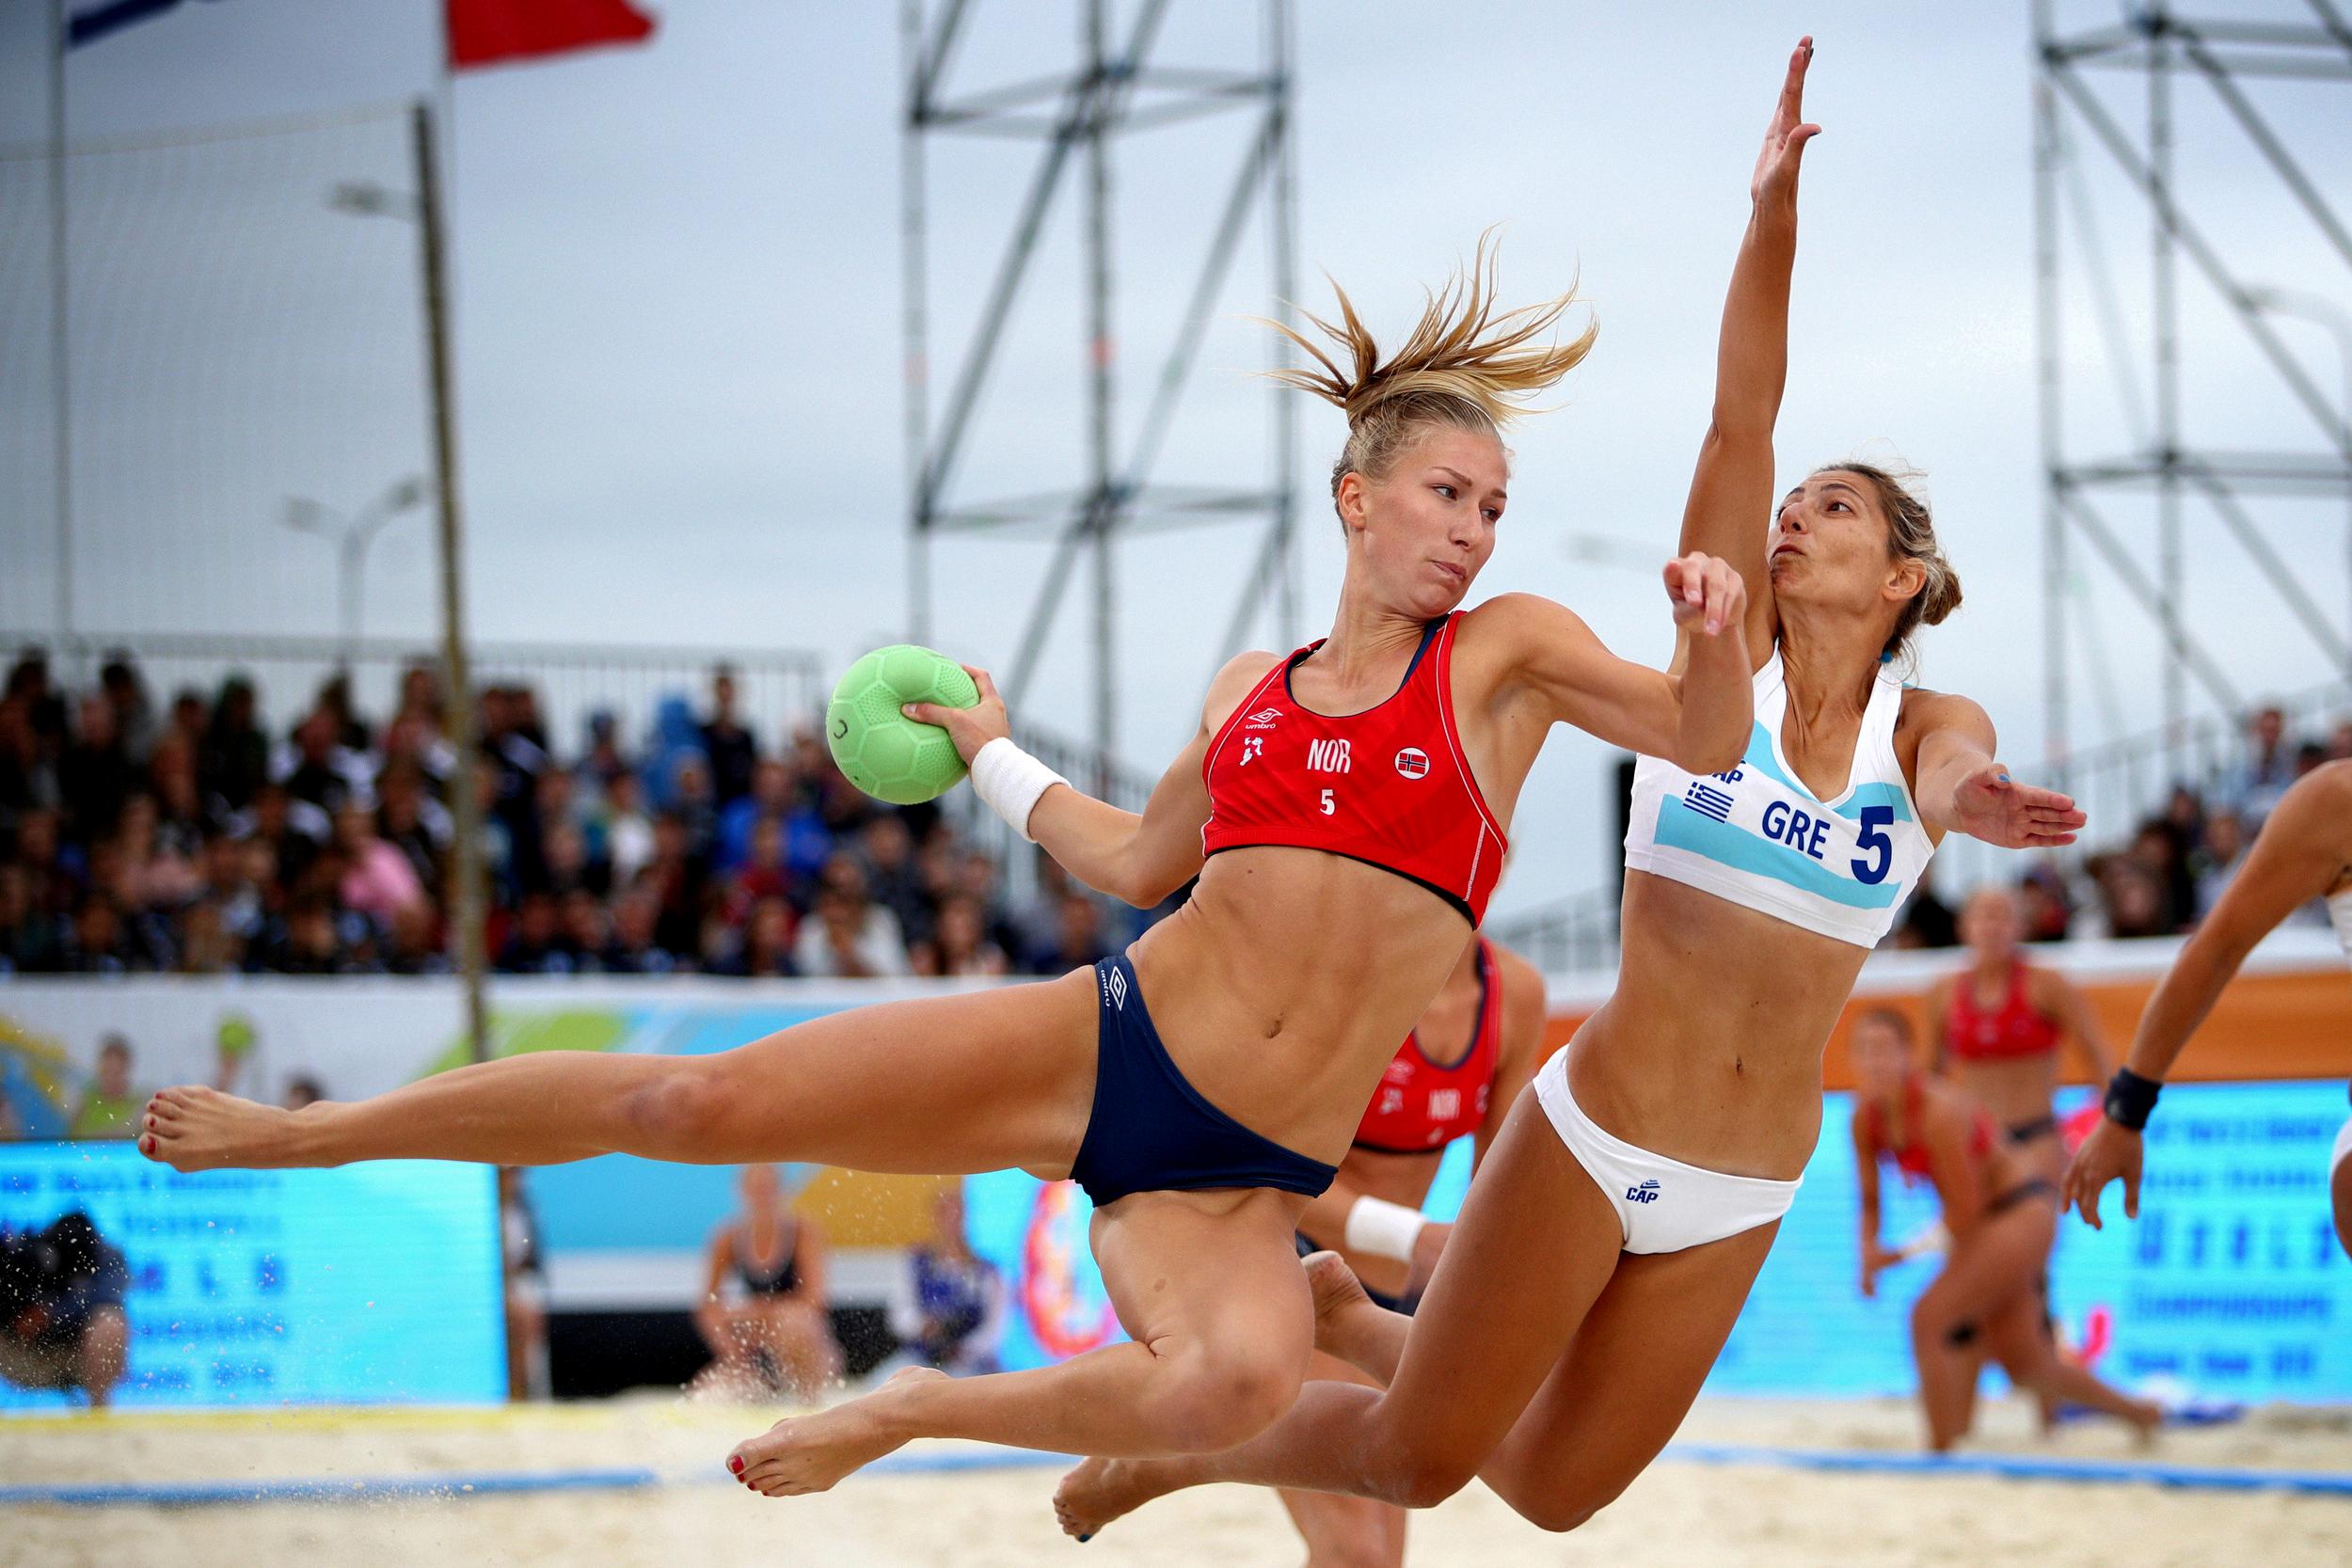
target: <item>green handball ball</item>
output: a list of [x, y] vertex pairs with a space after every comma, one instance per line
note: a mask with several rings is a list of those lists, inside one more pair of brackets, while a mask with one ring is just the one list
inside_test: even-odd
[[964, 778], [967, 770], [946, 729], [907, 718], [899, 709], [904, 703], [926, 703], [960, 708], [977, 705], [980, 695], [971, 677], [952, 659], [920, 645], [898, 644], [876, 650], [856, 660], [837, 682], [826, 711], [826, 734], [833, 756], [846, 777], [865, 793], [890, 803], [908, 806], [934, 800]]

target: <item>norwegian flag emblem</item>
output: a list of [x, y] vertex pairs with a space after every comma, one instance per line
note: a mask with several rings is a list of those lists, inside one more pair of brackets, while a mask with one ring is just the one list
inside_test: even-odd
[[1418, 748], [1406, 747], [1397, 752], [1394, 761], [1396, 771], [1402, 776], [1408, 779], [1418, 779], [1427, 775], [1430, 766], [1427, 754]]

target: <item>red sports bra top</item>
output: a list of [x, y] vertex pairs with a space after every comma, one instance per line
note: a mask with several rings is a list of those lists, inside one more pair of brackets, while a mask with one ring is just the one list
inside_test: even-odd
[[1479, 793], [1454, 728], [1449, 664], [1459, 611], [1429, 623], [1401, 685], [1387, 700], [1359, 713], [1329, 717], [1305, 707], [1290, 694], [1290, 670], [1323, 645], [1321, 641], [1298, 650], [1272, 668], [1214, 736], [1202, 767], [1212, 809], [1201, 833], [1204, 856], [1241, 847], [1278, 846], [1314, 848], [1361, 861], [1426, 886], [1478, 925], [1499, 877], [1508, 841]]
[[1489, 944], [1478, 938], [1476, 969], [1481, 994], [1469, 1046], [1452, 1065], [1439, 1065], [1424, 1054], [1416, 1030], [1406, 1039], [1386, 1069], [1355, 1135], [1355, 1147], [1391, 1153], [1419, 1153], [1436, 1150], [1482, 1126], [1488, 1108], [1498, 1063], [1502, 990]]
[[[1876, 1101], [1864, 1102], [1865, 1130], [1867, 1140], [1883, 1155], [1891, 1157], [1907, 1179], [1924, 1179], [1931, 1176], [1931, 1155], [1920, 1135], [1923, 1094], [1920, 1081], [1915, 1077], [1906, 1085], [1904, 1113], [1907, 1141], [1899, 1147], [1891, 1144]], [[1979, 1107], [1972, 1115], [1967, 1153], [1973, 1163], [1985, 1159], [1995, 1146], [1999, 1134], [1989, 1114]]]
[[2056, 1022], [2031, 1006], [2023, 960], [2013, 960], [2004, 999], [1997, 1009], [1980, 1009], [1977, 1003], [1974, 974], [1963, 974], [1955, 984], [1947, 1020], [1947, 1037], [1953, 1055], [1971, 1061], [2016, 1059], [2047, 1053], [2055, 1050], [2060, 1034]]

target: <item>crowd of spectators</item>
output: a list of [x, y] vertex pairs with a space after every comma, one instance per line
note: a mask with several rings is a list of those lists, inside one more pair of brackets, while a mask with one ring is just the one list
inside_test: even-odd
[[[346, 678], [328, 677], [298, 721], [272, 734], [252, 680], [233, 673], [210, 693], [185, 688], [159, 705], [129, 656], [109, 658], [90, 690], [62, 690], [40, 649], [20, 654], [0, 690], [0, 973], [437, 974], [452, 969], [451, 869], [456, 759], [437, 673], [421, 663], [404, 673], [394, 711], [379, 721], [357, 710]], [[1086, 893], [1040, 854], [1031, 895], [1009, 899], [1001, 866], [934, 807], [886, 808], [849, 784], [813, 728], [798, 727], [767, 748], [739, 714], [734, 673], [718, 669], [700, 716], [682, 696], [667, 699], [633, 747], [612, 714], [596, 713], [568, 758], [548, 732], [531, 686], [492, 684], [479, 695], [480, 752], [473, 778], [490, 889], [485, 947], [494, 970], [513, 974], [704, 974], [754, 976], [982, 975], [1062, 973], [1120, 949], [1136, 931], [1136, 913]], [[2129, 835], [2073, 859], [2033, 858], [2019, 879], [2031, 939], [2165, 935], [2191, 929], [2234, 872], [2262, 820], [2290, 784], [2328, 759], [2352, 756], [2352, 718], [2321, 734], [2293, 736], [2280, 708], [2251, 718], [2240, 764], [2205, 788], [2181, 784]], [[1955, 943], [1953, 908], [1923, 888], [1897, 928], [1899, 946]]]
[[285, 734], [270, 732], [253, 681], [232, 673], [212, 693], [183, 689], [159, 705], [129, 656], [109, 658], [91, 690], [62, 690], [40, 650], [24, 652], [0, 689], [0, 973], [439, 974], [452, 969], [453, 791], [469, 784], [481, 807], [489, 892], [485, 947], [494, 970], [513, 974], [674, 974], [835, 976], [1056, 974], [1096, 960], [1133, 938], [1136, 913], [1075, 888], [1042, 858], [1033, 895], [1009, 901], [1000, 867], [934, 807], [885, 808], [845, 781], [815, 730], [802, 727], [765, 745], [739, 715], [733, 673], [716, 670], [704, 715], [674, 696], [633, 748], [612, 715], [599, 712], [569, 756], [548, 733], [529, 685], [493, 684], [479, 696], [481, 751], [471, 781], [459, 781], [442, 688], [429, 665], [405, 672], [393, 713], [379, 720], [357, 711], [346, 678], [330, 676]]
[[[2352, 758], [2352, 717], [2337, 719], [2324, 734], [2291, 736], [2283, 709], [2265, 705], [2249, 721], [2241, 760], [2206, 788], [2173, 784], [2159, 809], [2137, 823], [2126, 839], [2099, 836], [2096, 847], [2074, 861], [2040, 856], [2028, 862], [2017, 883], [2029, 941], [2176, 935], [2194, 929], [2235, 874], [2264, 820], [2290, 784], [2327, 762]], [[1915, 897], [1895, 935], [1898, 946], [1948, 947], [1959, 943], [1953, 909], [1924, 888]], [[2316, 907], [2293, 918], [2324, 920]]]

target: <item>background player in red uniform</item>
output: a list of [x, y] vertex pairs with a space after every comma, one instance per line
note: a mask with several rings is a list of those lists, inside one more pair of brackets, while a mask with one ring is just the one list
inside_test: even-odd
[[[1473, 941], [1388, 1069], [1330, 1189], [1309, 1205], [1298, 1223], [1303, 1243], [1340, 1254], [1376, 1303], [1407, 1313], [1437, 1262], [1452, 1225], [1424, 1218], [1422, 1212], [1447, 1146], [1460, 1136], [1475, 1135], [1475, 1159], [1482, 1164], [1508, 1112], [1542, 1061], [1546, 999], [1541, 976], [1526, 960], [1480, 938]], [[1309, 1566], [1402, 1564], [1408, 1512], [1375, 1499], [1285, 1489], [1279, 1495], [1309, 1547]], [[1367, 1383], [1362, 1372], [1318, 1350], [1309, 1376]]]
[[1979, 890], [1963, 907], [1960, 927], [1971, 957], [1968, 969], [1932, 984], [1924, 999], [1933, 1071], [1952, 1076], [1957, 1085], [1989, 1110], [2010, 1143], [2028, 1158], [2037, 1175], [2056, 1181], [2066, 1161], [2053, 1103], [2061, 1041], [2073, 1047], [2094, 1085], [2104, 1085], [2110, 1071], [2109, 1054], [2095, 1018], [2078, 988], [2058, 972], [2026, 963], [2020, 950], [2022, 925], [2015, 899], [2006, 889], [1994, 886]]
[[2058, 1218], [2057, 1187], [2028, 1149], [2003, 1138], [1986, 1109], [1959, 1090], [1923, 1075], [1914, 1058], [1909, 1021], [1899, 1012], [1881, 1008], [1857, 1021], [1850, 1050], [1858, 1085], [1851, 1127], [1860, 1192], [1861, 1289], [1874, 1295], [1877, 1275], [1908, 1256], [1883, 1246], [1880, 1235], [1880, 1163], [1889, 1160], [1908, 1180], [1932, 1183], [1951, 1245], [1944, 1269], [1913, 1306], [1912, 1338], [1931, 1449], [1949, 1449], [1972, 1427], [1979, 1367], [1987, 1357], [1999, 1361], [2014, 1385], [2049, 1402], [2074, 1402], [2128, 1421], [2146, 1433], [2162, 1419], [2158, 1406], [2122, 1394], [2060, 1355], [2045, 1328], [2044, 1263]]

